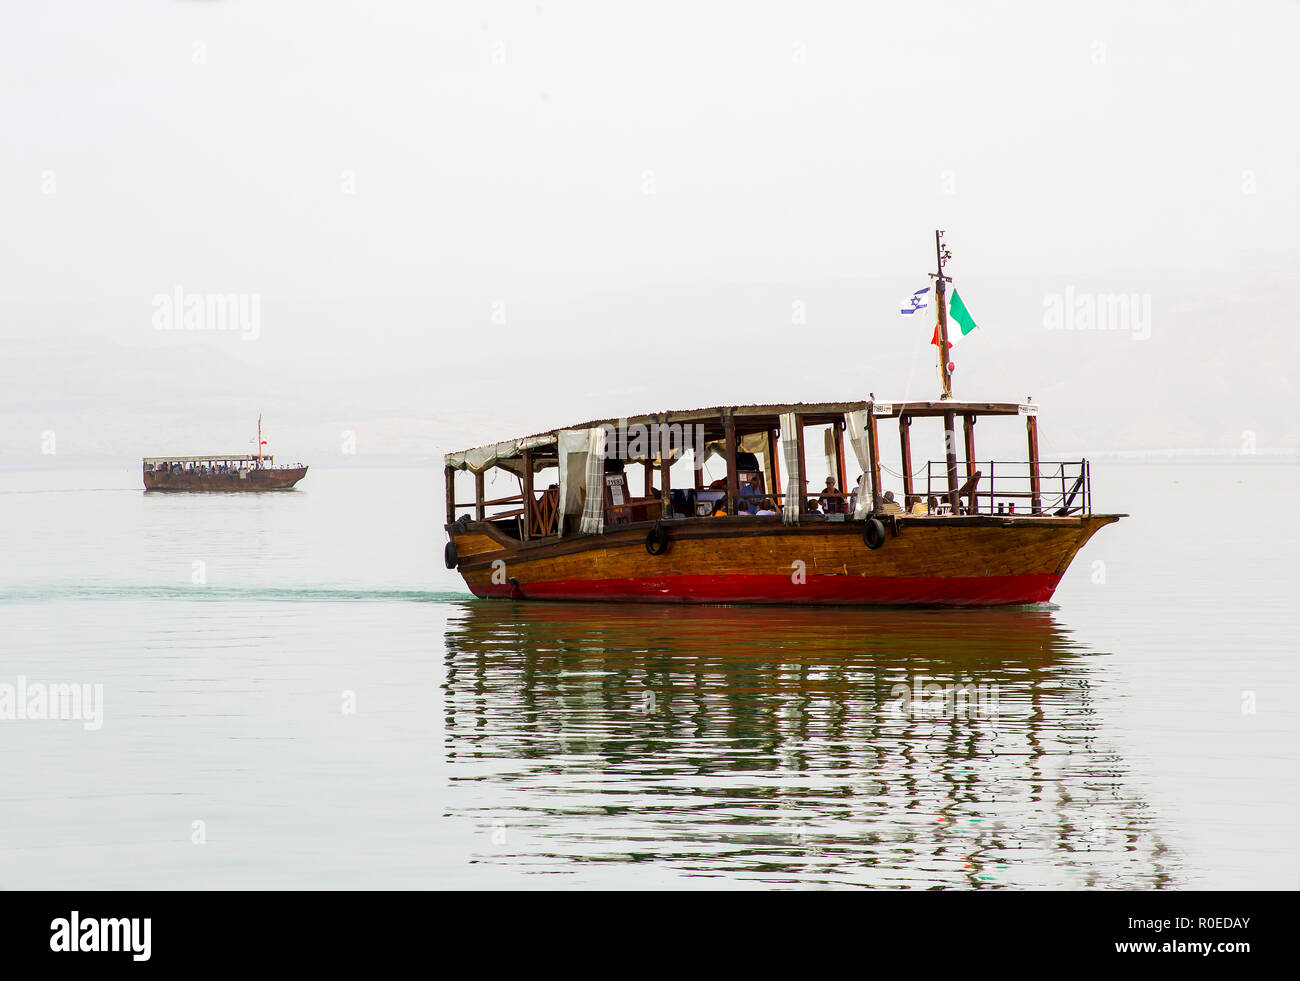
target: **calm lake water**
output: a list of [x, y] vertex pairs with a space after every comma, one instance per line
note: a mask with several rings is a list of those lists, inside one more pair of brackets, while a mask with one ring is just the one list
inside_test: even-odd
[[[1288, 504], [1300, 477], [1296, 464], [1245, 461], [1197, 464], [1093, 464], [1098, 508], [1131, 513], [1086, 546], [1048, 608], [984, 611], [685, 608], [473, 601], [442, 564], [440, 469], [312, 469], [298, 492], [260, 495], [144, 495], [137, 470], [0, 471], [0, 684], [102, 684], [102, 722], [0, 719], [0, 870], [7, 888], [457, 887], [894, 888], [1300, 888], [1295, 563], [1300, 517]], [[944, 703], [938, 685], [967, 693]]]

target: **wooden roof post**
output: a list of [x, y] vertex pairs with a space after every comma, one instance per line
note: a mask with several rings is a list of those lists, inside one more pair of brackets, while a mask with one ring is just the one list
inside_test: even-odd
[[796, 413], [794, 417], [796, 437], [798, 464], [798, 478], [795, 482], [796, 491], [799, 495], [798, 502], [798, 512], [801, 516], [806, 513], [808, 487], [806, 475], [806, 463], [803, 415]]
[[948, 487], [948, 498], [954, 515], [959, 514], [959, 482], [957, 464], [956, 444], [955, 415], [952, 411], [945, 411], [943, 415], [944, 426], [945, 456]]
[[868, 404], [866, 435], [867, 433], [869, 459], [868, 463], [871, 482], [872, 506], [872, 513], [878, 513], [882, 506], [882, 493], [880, 487], [880, 477], [881, 471], [879, 459], [879, 447], [878, 434], [873, 402]]
[[534, 477], [532, 453], [531, 449], [525, 449], [522, 454], [523, 465], [522, 486], [524, 510], [523, 519], [523, 537], [526, 541], [530, 538], [532, 521], [536, 502], [534, 500]]
[[772, 487], [767, 488], [768, 494], [782, 494], [780, 460], [779, 429], [767, 431], [767, 455], [770, 465]]
[[455, 469], [451, 467], [445, 467], [445, 501], [446, 521], [449, 527], [455, 522]]
[[485, 472], [479, 472], [474, 474], [475, 486], [475, 519], [482, 522], [485, 518], [485, 510], [484, 506], [485, 492]]
[[1033, 514], [1040, 514], [1042, 509], [1037, 418], [1033, 415], [1028, 415], [1026, 419], [1031, 497], [1031, 510]]
[[[971, 413], [963, 416], [964, 424], [964, 445], [966, 461], [966, 477], [968, 481], [974, 477], [976, 469], [974, 438], [974, 428], [977, 417]], [[972, 513], [977, 513], [977, 489], [972, 485], [967, 509]]]
[[666, 427], [661, 427], [661, 498], [662, 503], [661, 516], [668, 516], [670, 508], [671, 474], [672, 455], [670, 434]]
[[[844, 440], [844, 432], [846, 424], [842, 417], [832, 424], [832, 428], [837, 474], [837, 490], [842, 495], [847, 495], [847, 470]], [[848, 497], [841, 497], [840, 504], [846, 504]]]
[[727, 494], [727, 510], [729, 515], [736, 516], [739, 495], [738, 476], [736, 467], [737, 447], [737, 438], [734, 419], [734, 408], [724, 410], [723, 421], [725, 436], [725, 459], [727, 470], [726, 484]]
[[911, 417], [902, 413], [899, 417], [899, 430], [904, 490], [904, 507], [910, 510], [909, 498], [914, 496], [914, 486], [912, 468], [912, 458], [910, 442], [910, 433]]

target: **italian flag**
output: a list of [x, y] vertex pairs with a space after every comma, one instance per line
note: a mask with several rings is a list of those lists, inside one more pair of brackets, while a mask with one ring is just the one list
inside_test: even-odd
[[[975, 329], [977, 326], [955, 288], [950, 295], [948, 317], [948, 346], [950, 350]], [[940, 344], [938, 323], [937, 320], [931, 343], [936, 346]]]

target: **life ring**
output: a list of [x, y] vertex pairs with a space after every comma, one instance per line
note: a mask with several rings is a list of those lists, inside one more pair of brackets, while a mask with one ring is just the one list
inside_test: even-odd
[[457, 550], [453, 540], [449, 540], [446, 544], [444, 552], [444, 561], [447, 569], [453, 569], [457, 568], [458, 558]]
[[668, 548], [669, 538], [666, 530], [657, 522], [648, 533], [645, 542], [646, 551], [653, 556], [658, 556], [664, 554]]
[[862, 534], [864, 542], [869, 549], [876, 550], [883, 546], [885, 542], [885, 527], [879, 519], [872, 517], [865, 521]]

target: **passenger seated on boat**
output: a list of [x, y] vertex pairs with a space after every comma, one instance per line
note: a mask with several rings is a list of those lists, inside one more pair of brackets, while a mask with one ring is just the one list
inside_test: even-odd
[[719, 500], [716, 504], [710, 517], [724, 517], [729, 516], [725, 501]]
[[889, 514], [904, 514], [903, 507], [896, 502], [892, 491], [886, 491], [883, 498], [882, 505], [882, 513]]
[[844, 506], [842, 498], [839, 496], [835, 478], [828, 476], [822, 494], [819, 499], [821, 503], [823, 512], [827, 514], [836, 514], [843, 513]]
[[763, 498], [758, 507], [758, 510], [755, 512], [756, 516], [775, 516], [777, 513], [774, 502], [769, 498]]
[[808, 499], [806, 503], [806, 511], [810, 514], [819, 514], [821, 513], [817, 499]]
[[738, 511], [752, 513], [756, 510], [761, 498], [761, 481], [757, 474], [750, 478], [749, 483], [740, 490], [740, 501], [738, 505]]
[[911, 502], [908, 511], [909, 514], [918, 515], [925, 515], [930, 513], [930, 507], [925, 503], [921, 501], [919, 495], [914, 495], [906, 499]]

